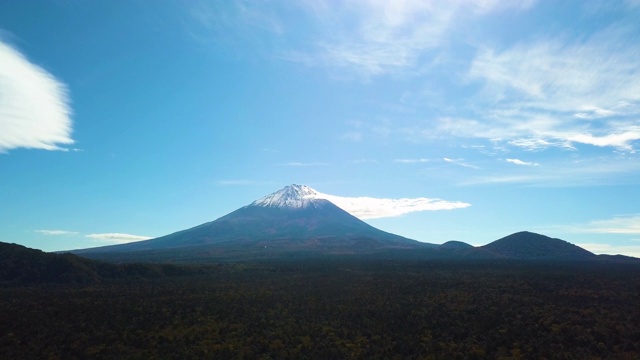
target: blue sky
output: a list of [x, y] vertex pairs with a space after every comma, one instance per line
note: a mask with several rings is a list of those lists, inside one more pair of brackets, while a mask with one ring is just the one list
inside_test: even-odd
[[567, 240], [597, 253], [640, 255], [640, 22], [640, 1], [320, 1], [165, 1], [0, 1], [0, 240], [50, 251], [105, 245], [156, 237], [211, 221], [291, 183], [305, 184], [325, 194], [350, 198], [356, 212], [375, 227], [422, 241], [440, 243], [455, 239], [479, 246], [517, 231], [528, 230]]

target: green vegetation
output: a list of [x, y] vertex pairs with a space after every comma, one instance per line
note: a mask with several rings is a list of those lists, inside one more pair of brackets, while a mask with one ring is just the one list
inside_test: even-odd
[[504, 261], [406, 261], [360, 260], [345, 257], [320, 260], [238, 263], [209, 268], [200, 275], [159, 277], [154, 279], [107, 280], [90, 285], [65, 285], [13, 286], [0, 289], [0, 358], [72, 359], [77, 358], [130, 359], [253, 359], [355, 358], [360, 359], [494, 359], [638, 359], [640, 351], [640, 267], [632, 264], [575, 263], [571, 264]]

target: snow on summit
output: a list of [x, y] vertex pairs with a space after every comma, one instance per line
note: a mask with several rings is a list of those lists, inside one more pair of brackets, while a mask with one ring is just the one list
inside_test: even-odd
[[310, 206], [322, 206], [320, 200], [328, 201], [360, 219], [367, 219], [397, 216], [412, 212], [421, 211], [451, 210], [469, 207], [471, 204], [459, 201], [448, 201], [436, 198], [427, 198], [423, 197], [394, 199], [366, 197], [347, 197], [331, 195], [319, 192], [305, 185], [299, 185], [293, 184], [253, 202], [248, 206], [256, 206], [301, 209]]
[[293, 184], [294, 185], [287, 186], [280, 190], [257, 200], [250, 204], [252, 206], [275, 207], [286, 208], [303, 208], [308, 206], [311, 204], [311, 200], [322, 198], [322, 194], [305, 185], [301, 185]]

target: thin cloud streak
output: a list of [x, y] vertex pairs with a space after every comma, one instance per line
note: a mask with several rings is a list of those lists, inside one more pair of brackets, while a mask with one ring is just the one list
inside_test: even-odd
[[609, 219], [592, 221], [586, 224], [571, 226], [571, 228], [574, 232], [604, 234], [627, 234], [640, 235], [640, 215], [636, 214], [637, 215], [620, 216]]
[[539, 166], [539, 164], [534, 162], [528, 162], [517, 159], [508, 158], [504, 161], [517, 165], [524, 166]]
[[609, 184], [638, 184], [638, 179], [635, 175], [640, 169], [640, 163], [626, 159], [619, 159], [611, 157], [604, 160], [598, 157], [586, 158], [579, 161], [558, 161], [540, 166], [530, 166], [525, 174], [520, 167], [512, 167], [514, 170], [504, 169], [498, 174], [492, 174], [469, 177], [461, 181], [459, 185], [465, 186], [495, 184], [517, 184], [530, 186], [575, 187]]
[[0, 107], [0, 153], [13, 149], [22, 148], [53, 150], [67, 150], [60, 146], [74, 143], [71, 137], [72, 126], [67, 87], [44, 69], [32, 63], [22, 54], [0, 40]]
[[103, 242], [107, 242], [113, 244], [121, 244], [151, 239], [151, 237], [120, 233], [99, 233], [95, 234], [84, 235], [86, 236], [84, 237]]
[[628, 245], [615, 245], [600, 243], [577, 243], [576, 245], [585, 249], [595, 254], [606, 254], [610, 255], [623, 254], [626, 256], [632, 256], [640, 259], [640, 246]]
[[446, 162], [457, 165], [463, 167], [474, 169], [480, 169], [480, 168], [474, 165], [468, 164], [464, 162], [464, 159], [454, 159], [446, 158], [446, 157], [442, 159]]

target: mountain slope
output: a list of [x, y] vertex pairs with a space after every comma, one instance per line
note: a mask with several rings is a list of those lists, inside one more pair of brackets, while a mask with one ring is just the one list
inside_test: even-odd
[[461, 250], [471, 249], [475, 247], [467, 243], [459, 241], [452, 240], [444, 243], [438, 246], [439, 249]]
[[170, 249], [180, 252], [188, 257], [187, 251], [199, 252], [193, 256], [201, 257], [202, 252], [211, 252], [211, 246], [221, 251], [240, 251], [239, 247], [248, 252], [269, 247], [277, 247], [284, 250], [327, 252], [338, 251], [358, 252], [384, 248], [422, 248], [436, 245], [423, 243], [379, 230], [358, 219], [327, 200], [318, 198], [316, 191], [304, 185], [291, 185], [255, 201], [216, 220], [188, 229], [154, 239], [126, 244], [74, 251], [78, 254], [87, 254], [105, 252], [153, 251], [160, 252]]
[[215, 271], [215, 268], [200, 267], [196, 268], [190, 267], [181, 267], [171, 264], [121, 264], [117, 265], [93, 260], [68, 253], [59, 254], [49, 253], [19, 245], [0, 242], [0, 285], [27, 285], [43, 283], [84, 284], [100, 283], [106, 280], [121, 279], [150, 279], [173, 276], [183, 276]]
[[525, 231], [512, 234], [481, 247], [483, 249], [504, 258], [523, 259], [547, 259], [570, 260], [584, 260], [595, 259], [596, 255], [584, 249], [560, 239], [553, 238], [530, 232]]

